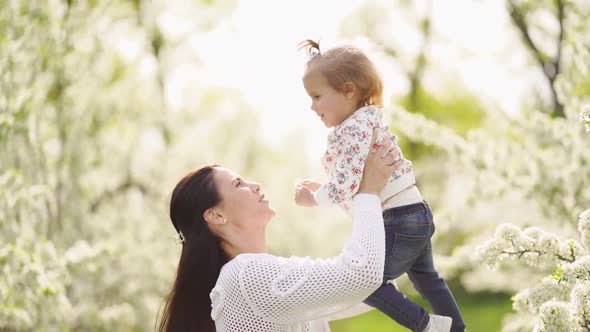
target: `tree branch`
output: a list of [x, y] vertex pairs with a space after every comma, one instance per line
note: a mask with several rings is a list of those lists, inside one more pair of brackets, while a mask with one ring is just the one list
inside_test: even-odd
[[545, 61], [543, 58], [542, 54], [538, 49], [536, 45], [531, 38], [529, 30], [524, 16], [520, 9], [516, 6], [512, 0], [508, 0], [508, 8], [510, 16], [514, 24], [518, 29], [526, 45], [533, 54], [534, 57], [538, 64], [541, 68], [545, 68]]
[[106, 201], [110, 200], [116, 196], [124, 193], [131, 189], [135, 189], [139, 190], [143, 194], [149, 196], [158, 196], [158, 194], [149, 188], [144, 184], [138, 182], [128, 176], [124, 181], [114, 188], [110, 190], [107, 190], [94, 199], [90, 204], [90, 208], [89, 209], [91, 213], [95, 213], [100, 207]]
[[560, 63], [561, 59], [562, 46], [564, 37], [564, 32], [565, 6], [563, 0], [556, 0], [557, 10], [557, 17], [559, 28], [556, 44], [557, 50], [556, 55], [553, 59], [546, 55], [540, 50], [532, 39], [530, 34], [529, 27], [526, 22], [525, 15], [512, 0], [508, 0], [507, 3], [509, 13], [512, 21], [519, 31], [526, 47], [530, 50], [535, 60], [541, 69], [550, 87], [552, 100], [552, 115], [558, 117], [565, 117], [563, 105], [559, 102], [554, 84], [555, 80], [561, 69]]
[[559, 33], [557, 39], [557, 53], [554, 62], [556, 76], [559, 73], [561, 68], [560, 64], [562, 51], [562, 46], [564, 38], [564, 22], [565, 16], [564, 5], [563, 0], [556, 0], [557, 8], [557, 15], [559, 27]]
[[[501, 254], [505, 254], [511, 256], [518, 256], [518, 258], [520, 258], [524, 255], [528, 253], [536, 254], [540, 256], [548, 254], [540, 251], [534, 250], [521, 249], [523, 250], [508, 251], [504, 250], [499, 253]], [[568, 258], [558, 254], [554, 254], [553, 256], [555, 256], [558, 260], [570, 263], [573, 263], [575, 260], [575, 258], [571, 259]]]
[[418, 57], [417, 56], [415, 67], [413, 71], [409, 73], [410, 85], [410, 103], [412, 111], [415, 111], [418, 106], [418, 95], [424, 70], [427, 64], [426, 54], [432, 35], [432, 18], [433, 2], [429, 1], [426, 15], [422, 18], [421, 27], [424, 37]]

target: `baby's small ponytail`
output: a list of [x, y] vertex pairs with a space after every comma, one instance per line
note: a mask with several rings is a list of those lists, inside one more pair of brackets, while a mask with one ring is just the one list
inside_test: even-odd
[[319, 42], [309, 39], [307, 39], [299, 43], [299, 47], [298, 49], [300, 50], [305, 48], [307, 51], [309, 58], [309, 60], [313, 59], [317, 55], [321, 54]]

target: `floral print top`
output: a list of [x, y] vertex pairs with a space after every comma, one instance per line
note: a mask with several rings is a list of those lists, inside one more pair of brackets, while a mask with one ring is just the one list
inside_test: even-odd
[[[321, 160], [323, 168], [329, 179], [327, 183], [323, 184], [313, 195], [319, 206], [332, 206], [337, 204], [350, 214], [350, 202], [358, 190], [362, 177], [365, 163], [370, 147], [374, 128], [383, 128], [385, 131], [380, 131], [380, 135], [385, 135], [387, 128], [382, 122], [382, 114], [380, 110], [371, 106], [365, 106], [356, 111], [340, 125], [334, 128], [327, 138], [327, 149]], [[401, 167], [393, 174], [380, 196], [382, 202], [415, 183], [411, 162], [403, 158]], [[377, 137], [376, 144], [382, 143], [384, 137]], [[397, 144], [397, 136], [390, 134], [393, 139], [394, 144]]]

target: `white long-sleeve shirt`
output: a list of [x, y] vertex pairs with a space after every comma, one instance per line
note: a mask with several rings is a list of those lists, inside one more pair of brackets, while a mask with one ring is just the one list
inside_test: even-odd
[[215, 323], [218, 332], [240, 332], [245, 331], [268, 332], [328, 332], [329, 328], [324, 318], [360, 303], [381, 285], [384, 265], [385, 239], [380, 199], [375, 195], [357, 194], [352, 201], [353, 224], [351, 239], [347, 241], [342, 251], [338, 256], [328, 259], [312, 259], [308, 257], [279, 257], [268, 254], [240, 254], [223, 266], [216, 284], [210, 295], [212, 303], [211, 316]]
[[[371, 106], [366, 106], [359, 109], [345, 120], [328, 135], [327, 144], [327, 149], [321, 160], [323, 168], [329, 179], [314, 194], [315, 201], [321, 207], [339, 205], [350, 214], [350, 201], [357, 191], [362, 178], [364, 166], [369, 152], [374, 128], [386, 128], [382, 122], [382, 114], [380, 110]], [[416, 183], [411, 162], [403, 158], [400, 166], [392, 175], [387, 184], [380, 194], [380, 198], [383, 202]], [[378, 137], [377, 143], [382, 142], [384, 137]], [[397, 136], [390, 134], [396, 143]], [[385, 131], [379, 131], [381, 134]]]

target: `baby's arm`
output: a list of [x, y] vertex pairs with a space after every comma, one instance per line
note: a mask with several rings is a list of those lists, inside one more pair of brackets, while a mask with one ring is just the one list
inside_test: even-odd
[[296, 188], [295, 195], [295, 199], [296, 205], [300, 206], [309, 207], [318, 206], [314, 198], [314, 193], [322, 184], [309, 180], [305, 180], [298, 183]]

